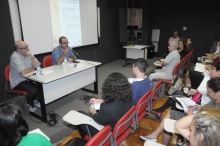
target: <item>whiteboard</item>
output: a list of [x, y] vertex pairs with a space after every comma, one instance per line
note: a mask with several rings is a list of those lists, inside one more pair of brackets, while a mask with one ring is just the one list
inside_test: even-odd
[[159, 42], [160, 33], [160, 29], [153, 29], [152, 32], [152, 36], [151, 41], [154, 42]]

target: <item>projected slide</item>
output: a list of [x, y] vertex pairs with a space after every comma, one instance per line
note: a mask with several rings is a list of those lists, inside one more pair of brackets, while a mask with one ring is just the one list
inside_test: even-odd
[[33, 54], [39, 54], [43, 53], [50, 52], [59, 44], [58, 39], [62, 36], [66, 36], [70, 42], [69, 47], [78, 47], [96, 44], [98, 43], [97, 6], [97, 0], [19, 0], [20, 16], [21, 18], [22, 32], [24, 39], [29, 45]]
[[53, 36], [54, 46], [58, 45], [58, 40], [60, 36], [66, 36], [68, 39], [70, 43], [69, 42], [69, 46], [81, 46], [82, 44], [81, 22], [80, 15], [80, 7], [79, 0], [50, 0], [51, 20], [52, 24]]

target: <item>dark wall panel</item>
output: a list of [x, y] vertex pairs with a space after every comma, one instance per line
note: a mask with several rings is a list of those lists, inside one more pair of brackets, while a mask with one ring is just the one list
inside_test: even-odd
[[[194, 39], [197, 57], [208, 51], [213, 41], [217, 38], [220, 33], [220, 16], [219, 1], [215, 0], [211, 1], [189, 0], [182, 1], [170, 0], [161, 1], [161, 0], [150, 0], [149, 26], [149, 30], [152, 31], [152, 29], [160, 29], [160, 33], [159, 52], [160, 57], [167, 49], [168, 38], [171, 36], [174, 30], [178, 30], [181, 36], [187, 37], [191, 37]], [[187, 31], [183, 31], [184, 26], [187, 27]], [[151, 37], [151, 32], [149, 32], [149, 40]]]
[[7, 64], [9, 64], [10, 56], [11, 54], [14, 50], [13, 44], [14, 44], [13, 34], [11, 22], [9, 10], [9, 5], [7, 0], [0, 0], [0, 37], [0, 94], [1, 92], [0, 98], [0, 102], [4, 100], [4, 85], [5, 81], [4, 76], [4, 69]]

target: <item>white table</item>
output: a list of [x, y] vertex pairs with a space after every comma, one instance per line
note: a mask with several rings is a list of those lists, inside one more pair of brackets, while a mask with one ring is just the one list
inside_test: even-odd
[[33, 74], [36, 72], [32, 72], [24, 75], [24, 77], [28, 79], [36, 82], [38, 86], [39, 96], [39, 100], [41, 104], [41, 116], [31, 112], [32, 115], [41, 120], [45, 122], [47, 122], [46, 108], [45, 105], [60, 98], [64, 96], [88, 85], [92, 83], [94, 83], [94, 91], [86, 89], [88, 91], [93, 92], [97, 94], [98, 92], [97, 68], [97, 66], [101, 64], [100, 62], [87, 61], [83, 60], [78, 60], [81, 62], [77, 64], [77, 67], [74, 67], [74, 64], [69, 64], [67, 68], [63, 68], [62, 65], [56, 65], [41, 69], [43, 73], [47, 71], [52, 71], [52, 73], [45, 75], [41, 75], [41, 78], [40, 78]]
[[125, 66], [129, 64], [128, 61], [130, 59], [145, 58], [147, 61], [147, 48], [152, 46], [150, 45], [126, 45], [128, 46], [124, 46], [122, 47], [126, 49], [126, 61], [124, 66]]

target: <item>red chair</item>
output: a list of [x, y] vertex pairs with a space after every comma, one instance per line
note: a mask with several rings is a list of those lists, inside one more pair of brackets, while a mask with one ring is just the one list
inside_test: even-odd
[[47, 67], [52, 66], [52, 55], [48, 55], [44, 57], [43, 60], [43, 68]]
[[150, 99], [148, 103], [148, 112], [151, 112], [153, 106], [156, 102], [159, 96], [160, 99], [161, 95], [161, 91], [162, 83], [163, 81], [159, 79], [158, 81], [151, 90], [153, 90], [151, 92]]
[[134, 122], [133, 127], [134, 131], [138, 128], [138, 124], [146, 115], [147, 110], [148, 106], [149, 99], [151, 94], [151, 90], [150, 90], [147, 92], [140, 98], [135, 107], [134, 120]]
[[23, 103], [20, 97], [20, 95], [22, 95], [26, 97], [28, 94], [29, 93], [23, 90], [13, 89], [10, 88], [10, 79], [9, 77], [10, 65], [7, 65], [4, 71], [6, 72], [4, 72], [5, 76], [5, 101], [6, 99], [7, 93], [16, 94], [18, 95], [19, 99], [24, 107], [25, 110], [28, 111], [26, 108], [25, 104]]
[[113, 141], [112, 145], [115, 146], [117, 146], [121, 144], [127, 137], [130, 134], [131, 130], [131, 126], [133, 122], [134, 124], [134, 112], [135, 108], [133, 105], [124, 115], [124, 116], [119, 119], [114, 128], [112, 135]]
[[111, 126], [107, 126], [109, 125], [106, 126], [101, 130], [87, 142], [85, 146], [110, 146], [112, 142], [112, 137]]

